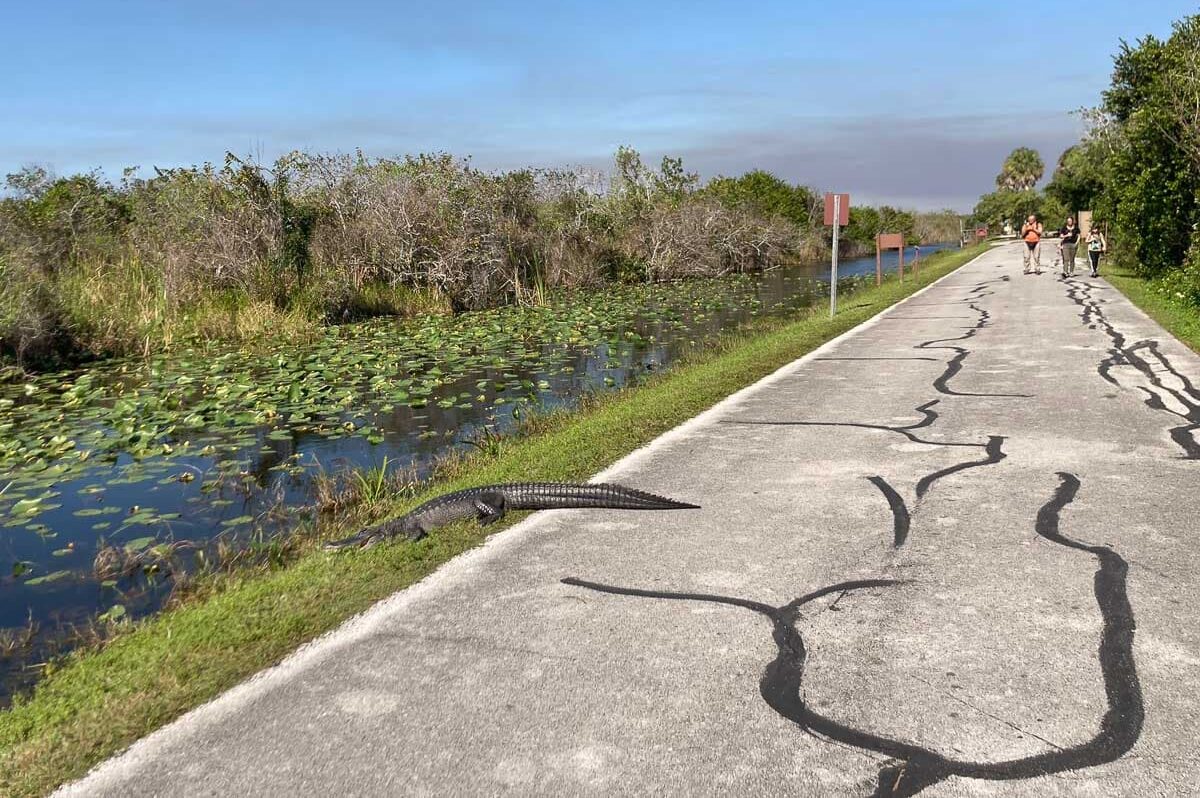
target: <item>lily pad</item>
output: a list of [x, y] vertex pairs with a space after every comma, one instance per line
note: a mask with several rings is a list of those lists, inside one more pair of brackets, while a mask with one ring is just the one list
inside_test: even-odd
[[155, 544], [157, 540], [154, 536], [144, 536], [132, 540], [125, 543], [126, 550], [136, 553]]
[[58, 570], [42, 576], [31, 578], [25, 581], [26, 585], [32, 586], [59, 581], [70, 577], [71, 572], [66, 570]]

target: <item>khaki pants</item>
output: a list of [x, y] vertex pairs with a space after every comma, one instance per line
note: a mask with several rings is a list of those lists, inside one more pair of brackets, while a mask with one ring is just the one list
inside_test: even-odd
[[1061, 246], [1063, 261], [1062, 268], [1065, 275], [1070, 276], [1074, 275], [1077, 244], [1073, 243], [1063, 243]]
[[1023, 248], [1023, 267], [1025, 272], [1029, 272], [1031, 259], [1035, 266], [1036, 270], [1040, 272], [1041, 268], [1040, 262], [1041, 248], [1040, 240], [1031, 247], [1028, 242], [1022, 242]]

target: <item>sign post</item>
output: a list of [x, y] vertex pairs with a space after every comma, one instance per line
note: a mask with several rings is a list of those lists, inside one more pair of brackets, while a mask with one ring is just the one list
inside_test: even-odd
[[838, 266], [840, 218], [840, 195], [834, 195], [833, 215], [834, 219], [832, 241], [831, 264], [830, 309], [831, 318], [836, 315], [837, 296]]
[[887, 249], [897, 249], [899, 253], [899, 275], [901, 282], [903, 278], [904, 254], [904, 239], [903, 234], [895, 233], [879, 233], [876, 238], [877, 254], [876, 260], [877, 264], [876, 276], [878, 285], [882, 283], [881, 251]]
[[848, 224], [850, 201], [849, 194], [839, 194], [825, 193], [824, 198], [824, 224], [833, 226], [831, 261], [830, 311], [831, 319], [836, 313], [838, 266], [839, 232], [841, 226]]

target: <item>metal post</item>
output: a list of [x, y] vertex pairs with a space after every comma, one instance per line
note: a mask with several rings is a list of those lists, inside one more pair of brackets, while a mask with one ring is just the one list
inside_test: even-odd
[[899, 248], [899, 261], [898, 265], [899, 277], [900, 282], [903, 282], [904, 272], [904, 246], [902, 242]]
[[880, 239], [877, 233], [876, 240], [876, 282], [877, 286], [881, 285], [882, 279], [881, 256]]
[[830, 314], [831, 318], [836, 314], [837, 292], [837, 279], [840, 215], [840, 194], [834, 194], [833, 203], [833, 230], [831, 262]]

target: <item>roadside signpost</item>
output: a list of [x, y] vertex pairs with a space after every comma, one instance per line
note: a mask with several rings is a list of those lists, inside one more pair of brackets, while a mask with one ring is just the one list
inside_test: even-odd
[[840, 227], [848, 224], [850, 204], [850, 194], [841, 194], [825, 193], [824, 198], [824, 225], [833, 227], [831, 262], [830, 313], [832, 318], [836, 313], [839, 234]]
[[876, 271], [877, 285], [881, 284], [882, 280], [881, 251], [888, 249], [897, 249], [899, 253], [899, 276], [901, 281], [903, 280], [904, 264], [904, 238], [902, 233], [879, 233], [876, 238], [877, 251], [876, 256]]

